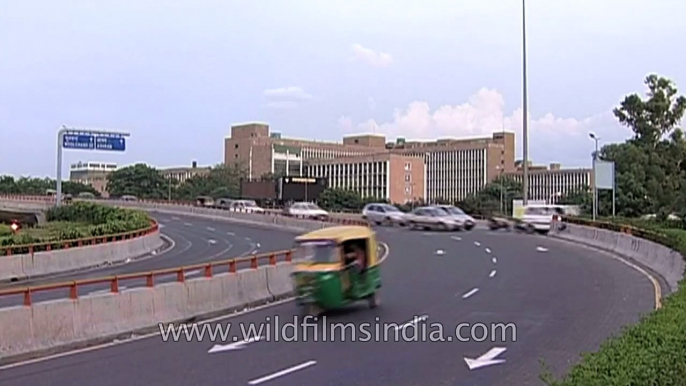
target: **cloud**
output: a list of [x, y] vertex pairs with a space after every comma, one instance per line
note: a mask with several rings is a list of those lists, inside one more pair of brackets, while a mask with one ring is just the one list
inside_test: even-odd
[[304, 91], [302, 88], [292, 86], [282, 88], [268, 89], [263, 92], [263, 94], [268, 100], [267, 107], [275, 109], [294, 109], [299, 107], [299, 103], [305, 101], [313, 99], [313, 96]]
[[[515, 133], [517, 153], [521, 158], [522, 148], [522, 110], [518, 109], [509, 114], [505, 113], [505, 102], [503, 96], [496, 90], [483, 88], [462, 104], [440, 106], [434, 109], [426, 102], [420, 101], [411, 102], [405, 109], [396, 109], [391, 120], [384, 122], [378, 122], [373, 119], [356, 123], [350, 117], [341, 117], [338, 122], [341, 130], [347, 133], [360, 132], [374, 132], [386, 135], [389, 140], [402, 137], [412, 140], [432, 140], [438, 138], [457, 138], [491, 136], [493, 132], [505, 130]], [[592, 131], [599, 135], [603, 143], [623, 141], [632, 134], [628, 129], [618, 125], [609, 108], [604, 112], [581, 119], [557, 117], [550, 113], [538, 118], [529, 117], [529, 159], [539, 163], [560, 162], [574, 166], [585, 166], [590, 163], [590, 154], [593, 145], [587, 134]]]
[[313, 98], [310, 94], [306, 93], [303, 89], [299, 87], [287, 87], [271, 89], [264, 90], [264, 96], [268, 98], [278, 99], [301, 100], [309, 100]]
[[353, 54], [355, 59], [363, 62], [374, 67], [382, 68], [390, 66], [392, 64], [393, 60], [392, 56], [388, 53], [375, 51], [369, 48], [364, 47], [359, 44], [354, 44], [352, 47]]

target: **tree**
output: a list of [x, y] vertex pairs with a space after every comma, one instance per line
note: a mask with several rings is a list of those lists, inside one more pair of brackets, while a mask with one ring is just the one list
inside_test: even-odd
[[655, 147], [662, 137], [671, 133], [680, 122], [686, 110], [686, 97], [682, 96], [676, 97], [677, 89], [671, 80], [659, 76], [655, 74], [649, 74], [644, 82], [648, 88], [647, 95], [648, 99], [644, 100], [637, 94], [627, 95], [618, 108], [612, 110], [620, 123], [630, 128], [634, 133], [634, 141], [646, 146]]
[[208, 174], [204, 175], [197, 175], [190, 178], [180, 185], [176, 191], [174, 197], [178, 199], [188, 200], [192, 200], [199, 196], [209, 196], [215, 198], [238, 198], [240, 194], [240, 180], [247, 177], [247, 171], [240, 165], [236, 164], [228, 165], [220, 164], [211, 168]]
[[330, 188], [323, 191], [320, 195], [318, 201], [319, 205], [326, 210], [335, 211], [358, 209], [362, 207], [363, 201], [360, 195], [355, 191], [337, 188]]
[[[36, 195], [45, 195], [48, 189], [56, 189], [56, 181], [49, 178], [43, 178], [21, 177], [15, 180], [13, 176], [0, 176], [0, 194], [13, 194]], [[63, 181], [62, 186], [62, 191], [66, 194], [77, 195], [82, 192], [88, 192], [100, 197], [100, 193], [92, 187], [78, 182], [70, 181]]]
[[115, 197], [119, 197], [125, 195], [133, 195], [139, 198], [152, 199], [162, 199], [167, 198], [168, 194], [169, 182], [165, 180], [161, 173], [156, 169], [145, 164], [140, 163], [138, 164], [121, 168], [109, 174], [107, 178], [108, 182], [107, 189], [110, 194]]
[[489, 183], [481, 190], [475, 194], [461, 201], [456, 202], [455, 205], [463, 209], [465, 212], [482, 215], [489, 215], [498, 212], [506, 215], [511, 213], [512, 204], [512, 200], [521, 198], [522, 184], [516, 182], [513, 178], [504, 176], [499, 176]]

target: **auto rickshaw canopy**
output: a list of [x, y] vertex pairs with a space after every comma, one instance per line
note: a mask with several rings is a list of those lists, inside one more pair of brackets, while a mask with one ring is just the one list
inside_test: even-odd
[[[368, 227], [364, 226], [337, 226], [335, 227], [327, 227], [303, 234], [295, 238], [296, 244], [306, 244], [310, 242], [316, 242], [329, 241], [335, 244], [339, 249], [339, 253], [343, 252], [340, 248], [349, 243], [363, 243], [365, 246], [365, 251], [367, 255], [367, 264], [374, 267], [377, 263], [378, 248], [374, 231]], [[332, 269], [334, 265], [340, 267], [340, 263], [315, 264], [322, 268], [325, 265]], [[315, 269], [312, 262], [308, 262], [300, 265], [302, 269], [304, 264], [310, 269]], [[341, 263], [342, 261], [342, 254], [341, 255]]]

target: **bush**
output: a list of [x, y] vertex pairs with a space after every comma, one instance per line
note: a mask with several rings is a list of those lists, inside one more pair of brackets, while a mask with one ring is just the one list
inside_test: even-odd
[[[590, 385], [617, 386], [633, 385], [686, 386], [686, 280], [682, 280], [677, 292], [662, 301], [662, 308], [643, 318], [640, 323], [623, 329], [621, 334], [606, 341], [597, 352], [585, 355], [580, 363], [574, 367], [562, 380], [555, 380], [547, 373], [541, 377], [550, 386], [586, 386]], [[663, 228], [660, 224], [638, 220], [633, 220], [634, 227], [641, 223], [638, 233], [643, 232], [651, 238], [661, 239], [661, 243], [679, 252], [686, 257], [686, 231], [681, 229]]]
[[[149, 226], [150, 220], [146, 213], [141, 211], [112, 207], [86, 202], [77, 202], [73, 204], [52, 208], [48, 211], [47, 216], [48, 223], [41, 227], [20, 231], [17, 235], [12, 234], [11, 228], [4, 226], [0, 226], [0, 246], [7, 246], [22, 245], [46, 242], [74, 240], [83, 238], [104, 236], [125, 233], [143, 229]], [[14, 253], [26, 253], [28, 249], [21, 251], [15, 249]], [[0, 251], [1, 256], [5, 251]], [[55, 248], [61, 248], [57, 244]]]

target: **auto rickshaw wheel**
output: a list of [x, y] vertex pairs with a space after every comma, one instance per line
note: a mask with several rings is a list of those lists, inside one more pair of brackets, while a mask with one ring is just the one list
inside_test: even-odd
[[379, 305], [380, 301], [378, 293], [378, 291], [375, 291], [374, 293], [370, 295], [368, 299], [369, 307], [372, 309], [376, 308]]

